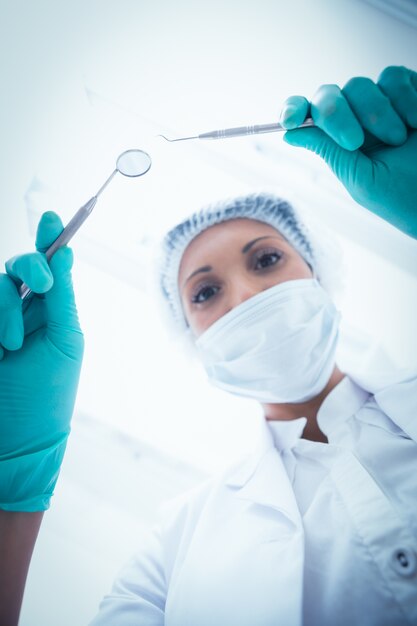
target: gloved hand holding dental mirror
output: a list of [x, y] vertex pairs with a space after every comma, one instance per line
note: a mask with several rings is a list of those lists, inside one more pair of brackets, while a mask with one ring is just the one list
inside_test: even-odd
[[[45, 253], [48, 262], [57, 250], [68, 243], [84, 222], [91, 213], [95, 206], [100, 195], [109, 184], [118, 172], [124, 176], [131, 178], [139, 177], [148, 172], [151, 166], [151, 156], [146, 152], [139, 149], [129, 149], [120, 154], [116, 161], [116, 168], [93, 197], [88, 200], [76, 213], [61, 233], [49, 247]], [[22, 300], [26, 300], [32, 295], [32, 291], [24, 282], [20, 287], [19, 292]]]

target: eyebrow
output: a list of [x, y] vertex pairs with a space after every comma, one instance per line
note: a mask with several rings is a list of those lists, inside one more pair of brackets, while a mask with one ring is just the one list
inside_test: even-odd
[[[255, 239], [245, 244], [241, 251], [242, 254], [246, 254], [257, 242], [264, 239], [273, 238], [279, 238], [281, 237], [269, 235], [271, 236], [262, 236]], [[185, 281], [183, 287], [192, 278], [199, 273], [206, 273], [212, 271], [213, 267], [208, 265], [200, 268], [194, 271]]]

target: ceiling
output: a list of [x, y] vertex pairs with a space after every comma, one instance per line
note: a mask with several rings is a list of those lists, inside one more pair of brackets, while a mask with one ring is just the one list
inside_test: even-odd
[[417, 29], [417, 4], [416, 0], [363, 0], [363, 1], [388, 15], [388, 16], [399, 20], [408, 27], [412, 27]]

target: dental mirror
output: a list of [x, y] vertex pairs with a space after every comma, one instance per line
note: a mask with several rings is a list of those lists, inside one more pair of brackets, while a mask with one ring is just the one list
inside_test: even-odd
[[116, 163], [116, 169], [125, 176], [130, 177], [137, 177], [146, 173], [151, 168], [151, 157], [145, 152], [138, 149], [129, 149], [118, 156]]
[[[149, 154], [142, 150], [138, 149], [129, 149], [119, 155], [116, 162], [116, 168], [94, 196], [84, 205], [79, 209], [61, 233], [45, 252], [45, 255], [48, 261], [58, 249], [68, 243], [92, 211], [97, 202], [98, 197], [113, 178], [117, 172], [125, 176], [130, 178], [142, 176], [149, 171], [152, 162]], [[19, 289], [20, 296], [22, 300], [27, 300], [32, 293], [32, 291], [24, 282]]]

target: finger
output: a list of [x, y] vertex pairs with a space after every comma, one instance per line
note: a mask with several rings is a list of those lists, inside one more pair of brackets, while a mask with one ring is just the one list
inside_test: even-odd
[[[8, 350], [16, 350], [20, 349], [23, 343], [24, 335], [24, 330], [21, 301], [13, 281], [5, 274], [0, 274], [0, 343], [2, 347]], [[1, 359], [4, 354], [0, 354]]]
[[41, 252], [45, 252], [61, 233], [64, 227], [60, 218], [57, 214], [52, 211], [48, 211], [42, 215], [38, 225], [36, 239], [36, 249]]
[[407, 68], [406, 68], [409, 74], [410, 79], [412, 84], [415, 90], [416, 89], [417, 91], [417, 72], [414, 71]]
[[53, 277], [44, 253], [34, 252], [15, 256], [8, 260], [5, 265], [7, 274], [12, 278], [16, 285], [20, 285], [22, 282], [26, 283], [31, 290], [36, 293], [44, 293], [50, 289], [53, 283]]
[[361, 126], [340, 89], [337, 85], [322, 85], [318, 90], [314, 96], [311, 103], [311, 115], [316, 125], [320, 128], [341, 147], [347, 150], [352, 151], [357, 150], [362, 144], [364, 140], [364, 133]]
[[380, 75], [377, 82], [380, 89], [389, 99], [392, 105], [407, 125], [413, 128], [417, 128], [417, 73], [404, 67], [399, 67], [391, 66], [384, 69]]
[[310, 105], [307, 99], [301, 96], [291, 96], [284, 101], [280, 116], [280, 124], [287, 129], [292, 129], [302, 124], [308, 115], [309, 111]]
[[[320, 129], [311, 127], [313, 128], [304, 128], [287, 131], [283, 138], [285, 142], [293, 146], [302, 147], [314, 152], [322, 158], [332, 170], [342, 183], [346, 186], [353, 177], [352, 173], [357, 166], [358, 158], [363, 162], [361, 164], [363, 168], [368, 166], [369, 159], [359, 151], [352, 152], [343, 148]], [[350, 191], [352, 196], [355, 192]]]
[[73, 348], [74, 339], [68, 331], [75, 331], [81, 334], [78, 316], [76, 307], [71, 274], [71, 270], [73, 262], [73, 257], [72, 250], [66, 246], [57, 250], [50, 261], [50, 268], [54, 278], [54, 282], [52, 287], [45, 295], [47, 335], [55, 345], [68, 354], [68, 349]]
[[355, 77], [348, 81], [344, 87], [342, 92], [361, 125], [374, 136], [386, 144], [395, 145], [400, 145], [406, 141], [407, 137], [407, 130], [401, 118], [393, 107], [389, 99], [372, 80], [365, 77]]

